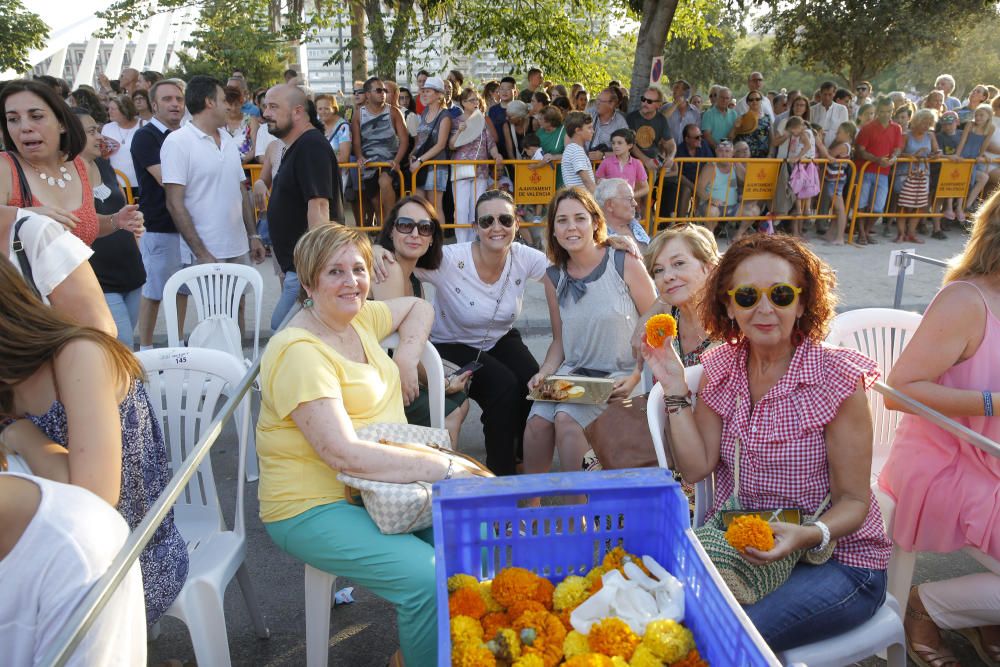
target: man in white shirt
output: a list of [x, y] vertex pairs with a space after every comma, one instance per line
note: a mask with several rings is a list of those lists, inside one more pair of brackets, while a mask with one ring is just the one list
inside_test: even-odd
[[254, 216], [248, 190], [242, 185], [245, 178], [237, 145], [228, 133], [218, 131], [227, 122], [223, 88], [217, 80], [204, 76], [194, 76], [185, 90], [185, 103], [192, 116], [192, 122], [166, 137], [161, 152], [162, 176], [169, 212], [182, 237], [181, 250], [183, 264], [226, 262], [248, 264], [251, 257], [256, 264], [262, 262], [265, 254], [261, 239], [256, 233]]
[[823, 130], [824, 144], [829, 148], [835, 140], [837, 130], [842, 123], [849, 120], [849, 112], [847, 107], [834, 101], [837, 88], [835, 83], [827, 81], [820, 86], [820, 101], [810, 107], [810, 122], [820, 125]]
[[746, 98], [752, 91], [757, 93], [762, 97], [761, 106], [762, 112], [768, 115], [773, 126], [775, 120], [775, 116], [770, 99], [764, 94], [763, 89], [764, 80], [763, 75], [759, 72], [752, 72], [748, 78], [748, 93], [736, 101], [736, 111], [741, 116], [749, 110], [749, 106]]

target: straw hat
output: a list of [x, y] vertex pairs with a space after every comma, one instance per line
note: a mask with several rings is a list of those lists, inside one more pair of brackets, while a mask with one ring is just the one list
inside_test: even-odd
[[758, 115], [752, 111], [748, 111], [738, 119], [735, 126], [735, 134], [749, 134], [755, 131], [758, 126]]

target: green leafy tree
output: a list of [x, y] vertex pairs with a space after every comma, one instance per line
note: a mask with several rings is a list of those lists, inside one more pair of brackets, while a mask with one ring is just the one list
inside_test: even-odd
[[0, 71], [13, 70], [19, 72], [28, 71], [32, 65], [28, 60], [29, 51], [42, 48], [49, 34], [49, 27], [37, 14], [27, 11], [20, 0], [0, 0]]
[[194, 52], [180, 52], [181, 73], [185, 76], [204, 74], [214, 76], [224, 82], [235, 68], [242, 69], [253, 84], [261, 85], [279, 82], [286, 60], [291, 55], [282, 34], [271, 33], [266, 0], [248, 0], [240, 5], [224, 0], [216, 0], [203, 8], [199, 22], [199, 28], [192, 32], [190, 39], [182, 45]]
[[773, 3], [769, 12], [757, 21], [758, 29], [772, 31], [775, 37], [774, 46], [778, 54], [787, 54], [792, 61], [809, 70], [828, 70], [853, 85], [858, 81], [871, 79], [904, 59], [917, 48], [932, 47], [938, 58], [954, 53], [962, 30], [952, 28], [972, 25], [996, 12], [992, 0], [952, 0], [946, 4], [919, 0], [796, 0], [793, 4]]

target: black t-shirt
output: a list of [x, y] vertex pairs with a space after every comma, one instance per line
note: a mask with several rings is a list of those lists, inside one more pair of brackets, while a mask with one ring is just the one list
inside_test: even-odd
[[160, 164], [160, 150], [169, 131], [163, 133], [150, 121], [135, 133], [131, 146], [131, 153], [135, 170], [142, 195], [139, 202], [140, 209], [144, 216], [144, 225], [148, 231], [159, 233], [178, 233], [167, 208], [164, 189], [146, 168]]
[[273, 183], [267, 210], [269, 230], [275, 256], [282, 271], [294, 271], [293, 250], [298, 240], [308, 229], [308, 203], [310, 199], [325, 198], [329, 200], [330, 220], [343, 222], [339, 184], [340, 179], [336, 156], [330, 144], [321, 132], [313, 128], [303, 133], [292, 145], [286, 148]]
[[671, 137], [667, 119], [661, 113], [656, 113], [652, 119], [646, 119], [636, 110], [629, 113], [626, 117], [627, 124], [636, 134], [636, 146], [648, 157], [653, 158], [657, 156], [660, 141]]
[[[126, 230], [118, 230], [109, 235], [97, 238], [92, 245], [93, 254], [89, 260], [104, 293], [111, 293], [127, 292], [140, 287], [145, 283], [146, 275], [140, 252], [134, 235]], [[102, 201], [95, 196], [94, 202], [97, 212], [102, 215], [114, 214], [125, 206], [126, 200], [110, 162], [102, 158], [97, 158], [96, 163], [101, 175], [102, 183], [111, 190], [111, 194]]]

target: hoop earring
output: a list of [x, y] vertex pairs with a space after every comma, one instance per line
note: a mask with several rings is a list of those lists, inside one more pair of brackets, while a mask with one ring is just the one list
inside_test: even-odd
[[308, 309], [312, 308], [314, 305], [314, 300], [310, 297], [306, 297], [303, 301], [303, 308]]
[[731, 319], [731, 323], [729, 331], [728, 330], [726, 338], [728, 345], [737, 346], [741, 343], [741, 333], [736, 323], [735, 319]]

